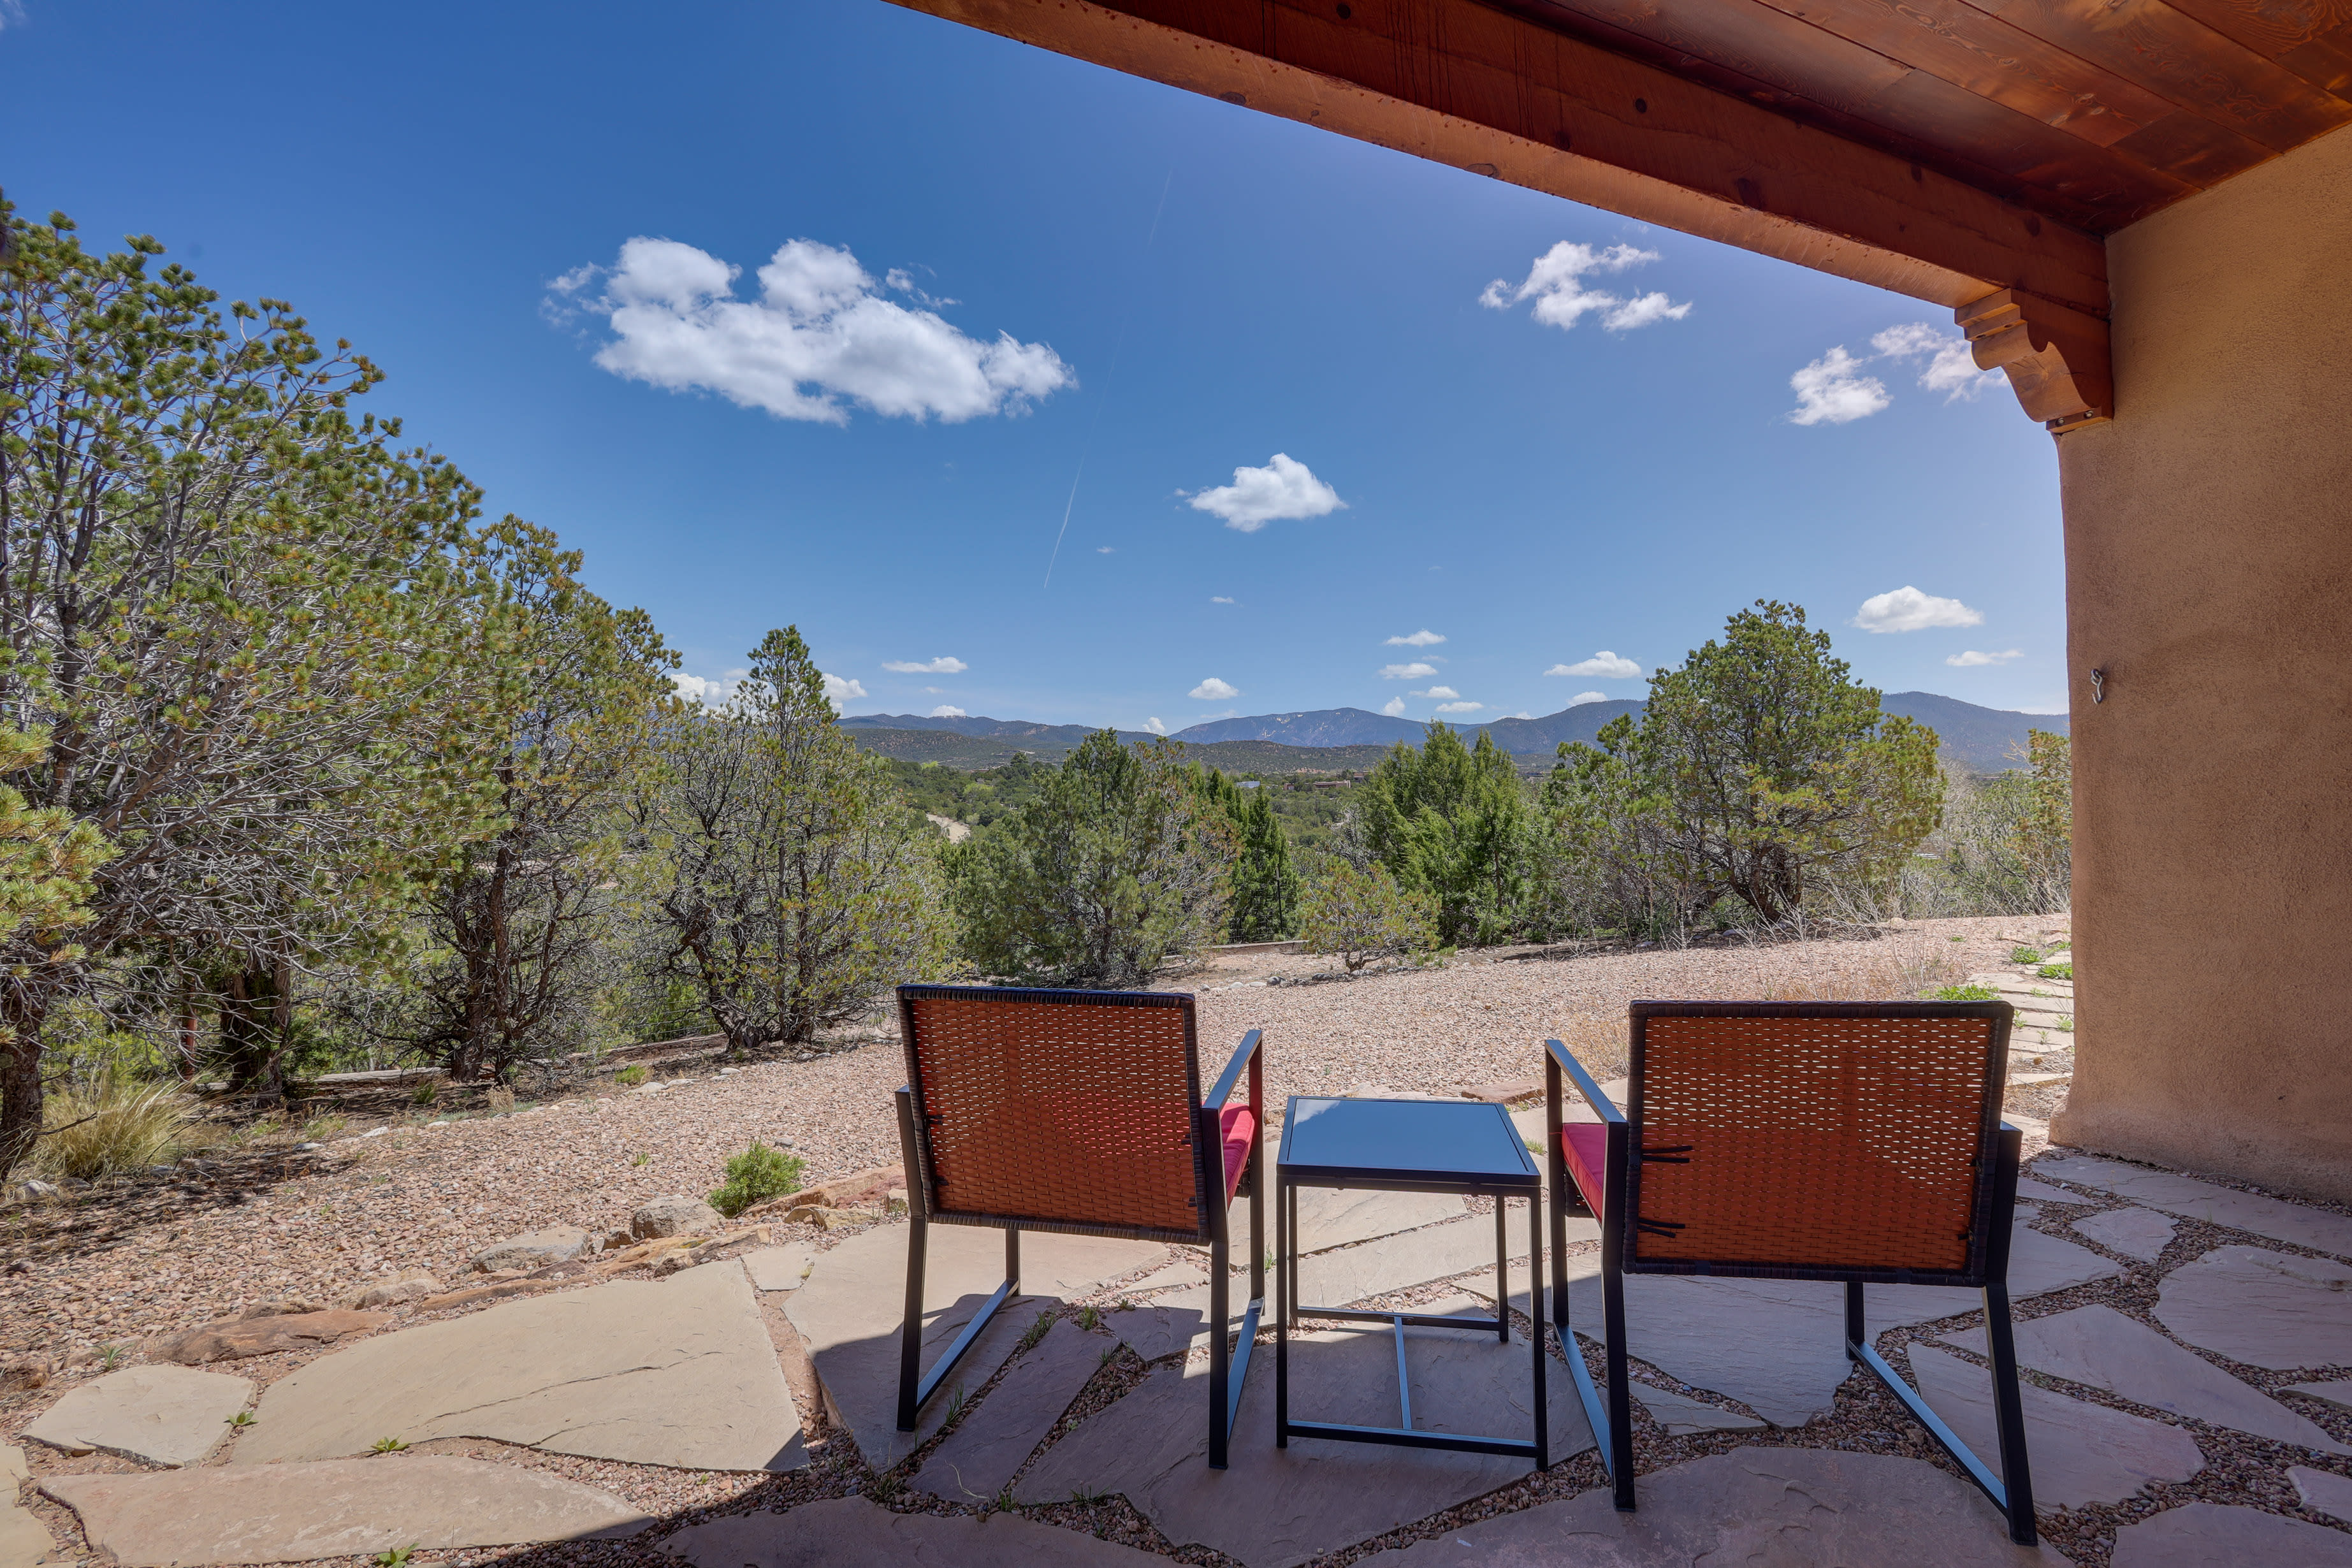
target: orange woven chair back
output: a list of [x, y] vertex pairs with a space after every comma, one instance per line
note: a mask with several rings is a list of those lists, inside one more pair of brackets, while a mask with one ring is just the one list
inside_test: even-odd
[[902, 1033], [935, 1218], [1021, 1221], [1032, 1228], [1063, 1227], [1197, 1240], [1208, 1234], [1193, 1130], [1200, 1094], [1192, 997], [1181, 994], [1082, 992], [937, 986], [901, 986]]
[[1628, 1268], [1661, 1270], [1867, 1270], [1961, 1277], [1981, 1282], [2009, 1018], [2007, 1004], [1996, 1003], [1634, 1003], [1632, 1011]]

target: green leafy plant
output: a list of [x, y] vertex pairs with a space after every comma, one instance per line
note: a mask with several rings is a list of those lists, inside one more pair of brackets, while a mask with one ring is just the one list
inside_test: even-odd
[[372, 1445], [370, 1452], [378, 1455], [404, 1451], [410, 1446], [397, 1436], [385, 1436], [378, 1439]]
[[967, 1390], [961, 1384], [951, 1391], [944, 1410], [942, 1427], [952, 1427], [958, 1421], [967, 1406], [969, 1400]]
[[2054, 1026], [2060, 1031], [2069, 1033], [2074, 1032], [2075, 1025], [2072, 1015], [2063, 1015], [2058, 1017]]
[[429, 1107], [436, 1103], [440, 1096], [443, 1081], [438, 1076], [423, 1079], [411, 1092], [410, 1100], [412, 1105], [420, 1109]]
[[632, 1065], [619, 1069], [614, 1076], [615, 1083], [626, 1086], [635, 1086], [646, 1082], [649, 1076], [648, 1068], [643, 1065]]
[[256, 1420], [255, 1414], [249, 1410], [242, 1410], [226, 1420], [226, 1424], [240, 1429], [253, 1425]]
[[2028, 946], [2018, 946], [2013, 948], [2009, 955], [2009, 962], [2015, 964], [2025, 965], [2038, 964], [2044, 959], [2041, 950]]
[[1300, 931], [1307, 952], [1337, 955], [1349, 973], [1358, 972], [1376, 958], [1432, 951], [1437, 942], [1437, 900], [1429, 892], [1402, 886], [1386, 866], [1376, 864], [1360, 872], [1342, 861], [1333, 863], [1324, 875], [1310, 884], [1301, 907]]
[[119, 1344], [109, 1344], [100, 1348], [99, 1352], [100, 1361], [106, 1370], [112, 1371], [120, 1364], [126, 1352], [124, 1347]]
[[2071, 962], [2058, 962], [2042, 964], [2035, 972], [2038, 977], [2045, 979], [2071, 981], [2074, 978]]
[[1951, 1002], [1998, 1001], [1999, 992], [1992, 987], [1980, 984], [1955, 984], [1936, 988], [1927, 993], [1927, 999]]
[[1024, 1352], [1035, 1346], [1050, 1330], [1053, 1320], [1052, 1313], [1041, 1312], [1035, 1318], [1018, 1343], [1018, 1350]]
[[895, 1502], [907, 1489], [907, 1480], [903, 1475], [894, 1471], [877, 1478], [867, 1494], [876, 1501], [886, 1505]]
[[1088, 1306], [1082, 1309], [1079, 1314], [1079, 1321], [1082, 1328], [1091, 1331], [1099, 1327], [1101, 1322], [1100, 1312], [1094, 1307]]
[[640, 1168], [651, 1163], [651, 1157], [649, 1153], [643, 1152], [638, 1152], [633, 1158], [631, 1162], [632, 1167]]
[[412, 1543], [406, 1546], [394, 1548], [373, 1556], [369, 1561], [378, 1568], [404, 1568], [420, 1543]]
[[726, 1164], [726, 1183], [709, 1194], [709, 1202], [720, 1214], [731, 1218], [759, 1201], [799, 1191], [805, 1165], [800, 1158], [755, 1142], [743, 1153], [731, 1157]]

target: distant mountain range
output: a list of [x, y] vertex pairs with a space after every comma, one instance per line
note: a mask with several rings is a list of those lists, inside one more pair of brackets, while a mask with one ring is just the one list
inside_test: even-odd
[[[1388, 745], [1422, 742], [1427, 725], [1351, 707], [1212, 721], [1174, 734], [1209, 763], [1241, 771], [1347, 770], [1367, 767]], [[845, 718], [839, 724], [864, 746], [887, 754], [969, 769], [1000, 765], [1017, 752], [1055, 762], [1096, 731], [1087, 726], [1046, 724], [986, 718], [875, 714]], [[1882, 698], [1885, 711], [1912, 718], [1936, 731], [1948, 761], [1969, 772], [1990, 774], [2016, 765], [2011, 749], [2022, 750], [2029, 729], [2068, 733], [2069, 716], [1994, 710], [1928, 692], [1901, 692]], [[1638, 714], [1644, 705], [1637, 700], [1612, 700], [1580, 704], [1542, 718], [1499, 720], [1459, 726], [1467, 738], [1486, 731], [1501, 749], [1525, 758], [1549, 758], [1561, 742], [1593, 742], [1601, 726], [1622, 714]], [[1152, 739], [1146, 731], [1118, 731], [1123, 742]]]

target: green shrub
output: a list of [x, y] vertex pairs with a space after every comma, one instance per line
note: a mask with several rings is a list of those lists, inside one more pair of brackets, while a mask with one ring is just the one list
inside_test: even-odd
[[183, 1091], [172, 1085], [137, 1085], [109, 1081], [94, 1089], [61, 1092], [48, 1097], [46, 1108], [48, 1129], [35, 1146], [34, 1165], [49, 1175], [93, 1180], [172, 1162], [179, 1153], [196, 1118], [196, 1107]]
[[622, 1085], [633, 1086], [644, 1083], [649, 1077], [648, 1069], [644, 1065], [633, 1065], [620, 1069], [615, 1075], [615, 1082]]
[[757, 1202], [799, 1191], [804, 1167], [802, 1159], [755, 1142], [742, 1153], [730, 1159], [726, 1167], [727, 1182], [710, 1194], [709, 1201], [720, 1214], [731, 1218]]
[[1437, 910], [1436, 900], [1423, 889], [1402, 888], [1385, 867], [1376, 864], [1361, 873], [1340, 860], [1309, 886], [1300, 911], [1300, 931], [1307, 952], [1338, 955], [1351, 973], [1376, 958], [1433, 952], [1437, 944]]
[[1994, 988], [1980, 984], [1954, 984], [1933, 989], [1926, 994], [1927, 999], [1951, 1002], [1967, 1002], [1997, 1000], [2000, 993]]
[[2038, 977], [2045, 979], [2072, 981], [2074, 977], [2071, 962], [2060, 962], [2042, 965], [2035, 972]]
[[2042, 962], [2043, 955], [2039, 950], [2027, 946], [2018, 946], [2013, 948], [2009, 957], [2009, 963], [2021, 965], [2032, 965]]

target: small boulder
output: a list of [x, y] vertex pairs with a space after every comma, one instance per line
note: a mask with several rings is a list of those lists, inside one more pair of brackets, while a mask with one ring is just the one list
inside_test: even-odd
[[150, 1356], [190, 1365], [316, 1347], [350, 1335], [373, 1330], [391, 1321], [387, 1314], [345, 1310], [325, 1310], [215, 1322], [148, 1342], [145, 1348]]
[[560, 1225], [499, 1241], [474, 1256], [468, 1266], [475, 1272], [488, 1272], [517, 1268], [533, 1268], [575, 1258], [587, 1249], [591, 1239], [587, 1231], [574, 1226]]
[[308, 1314], [322, 1310], [324, 1304], [306, 1298], [289, 1296], [256, 1302], [243, 1310], [238, 1315], [239, 1321], [250, 1321], [272, 1317]]
[[446, 1288], [432, 1273], [422, 1268], [411, 1268], [401, 1272], [397, 1277], [364, 1285], [344, 1294], [335, 1304], [345, 1310], [380, 1309], [404, 1305], [439, 1294]]
[[654, 1198], [636, 1209], [631, 1215], [630, 1233], [634, 1238], [646, 1239], [671, 1237], [719, 1226], [725, 1223], [723, 1217], [704, 1200], [682, 1195], [672, 1195]]

